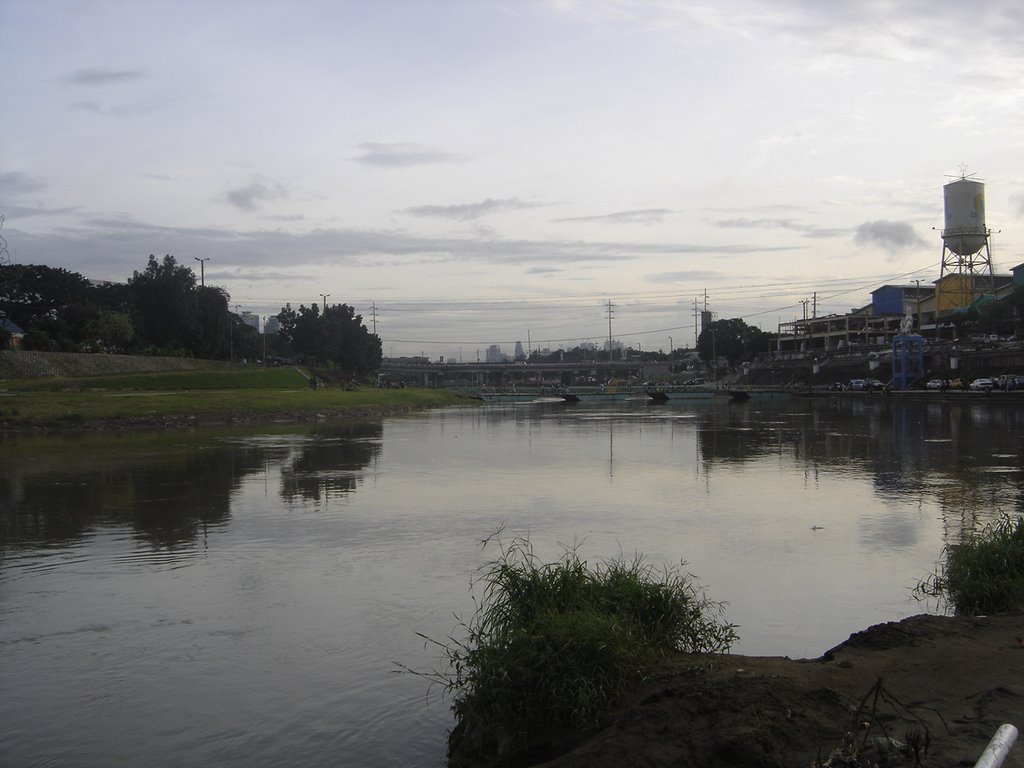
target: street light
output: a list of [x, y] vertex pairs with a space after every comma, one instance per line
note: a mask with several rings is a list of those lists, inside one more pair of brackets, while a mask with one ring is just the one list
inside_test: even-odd
[[235, 318], [239, 309], [239, 305], [235, 303], [235, 314], [232, 314], [229, 309], [228, 317], [229, 323], [229, 357], [231, 362], [233, 362], [233, 327]]
[[205, 288], [205, 262], [211, 259], [208, 257], [202, 258], [198, 257], [193, 258], [200, 263], [201, 273], [201, 286]]
[[326, 298], [327, 298], [331, 295], [329, 294], [322, 294], [324, 293], [319, 294], [323, 299], [323, 311], [325, 314], [326, 310]]

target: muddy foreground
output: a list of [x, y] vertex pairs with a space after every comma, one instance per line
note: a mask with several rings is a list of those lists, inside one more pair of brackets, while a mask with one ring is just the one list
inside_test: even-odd
[[[1024, 617], [958, 618], [924, 615], [868, 628], [815, 660], [729, 655], [678, 655], [661, 664], [646, 683], [593, 732], [579, 736], [554, 735], [545, 740], [524, 764], [551, 768], [620, 768], [624, 766], [718, 768], [921, 765], [936, 768], [974, 765], [998, 727], [1007, 722], [1024, 731]], [[1024, 768], [1024, 747], [1020, 737], [1004, 766]], [[463, 760], [455, 744], [452, 766], [498, 765], [493, 758], [484, 762]]]

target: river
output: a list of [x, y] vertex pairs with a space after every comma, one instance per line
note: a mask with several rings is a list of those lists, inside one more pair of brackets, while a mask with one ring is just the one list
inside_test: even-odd
[[441, 664], [440, 654], [421, 635], [444, 641], [474, 609], [473, 575], [496, 555], [498, 542], [480, 543], [500, 528], [502, 541], [527, 535], [540, 557], [555, 558], [569, 545], [592, 561], [641, 553], [654, 565], [685, 565], [738, 626], [736, 653], [814, 658], [870, 624], [942, 608], [914, 600], [911, 588], [935, 569], [944, 548], [965, 531], [1022, 508], [1021, 460], [1024, 414], [1011, 404], [920, 402], [848, 396], [776, 401], [587, 405], [544, 403], [443, 410], [363, 422], [142, 433], [6, 436], [0, 442], [0, 748], [4, 766], [442, 766], [451, 717], [441, 691], [402, 666], [426, 673]]

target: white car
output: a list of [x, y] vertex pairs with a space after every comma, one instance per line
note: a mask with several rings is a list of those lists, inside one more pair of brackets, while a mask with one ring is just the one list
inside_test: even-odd
[[940, 390], [944, 388], [948, 387], [948, 382], [944, 379], [939, 378], [935, 378], [930, 380], [926, 383], [926, 388], [930, 390]]
[[991, 391], [995, 386], [994, 381], [990, 378], [978, 378], [970, 382], [969, 389], [973, 391]]

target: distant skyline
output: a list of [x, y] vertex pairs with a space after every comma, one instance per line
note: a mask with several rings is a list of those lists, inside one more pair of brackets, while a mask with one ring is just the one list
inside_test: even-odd
[[556, 348], [607, 339], [610, 301], [616, 341], [652, 350], [694, 344], [694, 305], [768, 329], [802, 316], [804, 301], [816, 301], [818, 314], [843, 313], [868, 302], [870, 291], [884, 283], [932, 282], [940, 273], [943, 184], [965, 171], [984, 181], [996, 272], [1024, 263], [1024, 46], [1024, 7], [1010, 0], [820, 2], [813, 0], [687, 2], [618, 0], [338, 2], [327, 0], [2, 0], [0, 208], [11, 261], [65, 267], [92, 279], [124, 281], [153, 255], [171, 254], [207, 281], [230, 292], [232, 306], [267, 317], [290, 304], [349, 303], [381, 337], [385, 354], [473, 358], [493, 344]]

